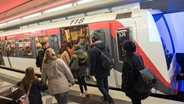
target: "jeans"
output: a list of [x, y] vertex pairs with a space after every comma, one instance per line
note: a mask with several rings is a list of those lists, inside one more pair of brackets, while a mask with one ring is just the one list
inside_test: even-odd
[[86, 92], [87, 90], [87, 86], [85, 80], [85, 76], [82, 76], [77, 78], [79, 85], [79, 86], [81, 93], [84, 93], [83, 86]]
[[55, 99], [56, 97], [57, 103], [58, 104], [68, 104], [68, 100], [69, 92], [67, 90], [67, 92], [56, 94], [54, 94]]
[[97, 86], [100, 91], [103, 95], [104, 96], [104, 100], [110, 102], [110, 103], [114, 101], [113, 100], [111, 96], [109, 94], [108, 79], [108, 77], [99, 77], [101, 78], [96, 77], [97, 82]]

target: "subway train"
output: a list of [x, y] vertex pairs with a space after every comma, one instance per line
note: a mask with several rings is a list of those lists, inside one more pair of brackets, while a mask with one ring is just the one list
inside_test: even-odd
[[[115, 66], [113, 70], [111, 70], [111, 74], [109, 78], [109, 86], [113, 88], [121, 88], [121, 73], [123, 60], [122, 59], [122, 44], [124, 40], [133, 40], [137, 47], [136, 52], [142, 56], [145, 66], [150, 67], [155, 74], [157, 78], [157, 85], [156, 89], [153, 89], [152, 93], [156, 93], [170, 95], [177, 95], [180, 90], [182, 86], [176, 79], [178, 72], [181, 68], [180, 62], [177, 60], [183, 60], [176, 56], [181, 53], [176, 53], [173, 45], [173, 41], [161, 12], [156, 10], [132, 10], [134, 11], [122, 12], [116, 12], [104, 13], [92, 15], [59, 21], [51, 21], [50, 23], [37, 25], [33, 26], [29, 26], [13, 30], [9, 30], [0, 33], [0, 47], [3, 53], [3, 57], [6, 67], [10, 67], [10, 68], [24, 71], [28, 66], [33, 66], [38, 74], [40, 74], [40, 71], [38, 67], [36, 67], [36, 60], [37, 52], [41, 47], [41, 42], [47, 42], [49, 46], [54, 49], [57, 54], [62, 44], [66, 44], [69, 38], [71, 39], [73, 44], [77, 44], [78, 39], [84, 32], [90, 46], [91, 36], [93, 32], [96, 32], [100, 35], [101, 39], [108, 45], [115, 61]], [[90, 81], [86, 83], [91, 83]]]

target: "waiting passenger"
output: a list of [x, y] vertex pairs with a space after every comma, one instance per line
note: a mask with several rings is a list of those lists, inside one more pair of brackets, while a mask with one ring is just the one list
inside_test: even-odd
[[48, 47], [48, 43], [44, 42], [42, 43], [40, 44], [42, 44], [42, 48], [43, 50], [38, 51], [38, 54], [36, 58], [36, 66], [39, 67], [40, 67], [40, 72], [41, 70], [43, 60], [44, 54]]
[[73, 45], [72, 38], [68, 38], [67, 44], [67, 48], [68, 47], [71, 49]]
[[122, 70], [122, 88], [125, 92], [126, 96], [130, 97], [130, 98], [132, 102], [132, 104], [141, 104], [141, 99], [145, 97], [143, 96], [147, 96], [147, 94], [139, 94], [135, 89], [135, 83], [138, 78], [137, 79], [137, 75], [136, 73], [137, 67], [141, 67], [142, 65], [139, 58], [138, 58], [136, 54], [133, 53], [136, 51], [136, 46], [133, 42], [129, 40], [125, 40], [123, 44], [122, 50], [123, 52], [124, 58]]
[[69, 66], [71, 58], [70, 54], [67, 49], [66, 45], [62, 44], [58, 54], [58, 58], [64, 59], [62, 60]]
[[114, 104], [114, 102], [112, 98], [109, 93], [108, 78], [109, 74], [110, 76], [110, 71], [104, 70], [101, 62], [99, 56], [100, 58], [100, 52], [94, 47], [100, 48], [98, 49], [104, 50], [106, 46], [107, 47], [108, 47], [105, 43], [101, 41], [99, 36], [97, 35], [99, 34], [93, 33], [92, 41], [93, 43], [91, 47], [90, 56], [90, 74], [91, 76], [95, 76], [97, 82], [97, 86], [99, 90], [100, 90], [104, 97], [104, 99], [102, 100], [106, 101], [110, 104]]
[[[73, 70], [71, 69], [73, 74], [75, 78], [77, 78], [79, 85], [80, 90], [81, 92], [80, 96], [83, 97], [87, 96], [88, 98], [87, 87], [85, 80], [86, 75], [87, 71], [87, 67], [88, 53], [81, 49], [80, 48], [78, 45], [74, 45], [73, 47], [74, 51], [74, 55], [73, 53], [72, 58], [71, 65], [74, 61], [75, 60], [77, 61], [79, 66], [78, 65], [79, 69], [77, 70]], [[85, 93], [84, 91], [85, 89]]]
[[58, 104], [68, 104], [69, 86], [69, 81], [73, 86], [74, 84], [74, 79], [72, 74], [69, 68], [62, 59], [57, 58], [55, 53], [53, 49], [52, 48], [48, 48], [45, 52], [43, 61], [42, 72], [42, 78], [43, 84], [46, 84], [47, 80], [48, 82], [48, 90], [49, 94], [53, 95], [56, 99]]
[[34, 68], [32, 67], [28, 67], [26, 70], [25, 75], [22, 80], [21, 83], [23, 87], [26, 94], [26, 98], [27, 96], [29, 100], [29, 104], [43, 104], [42, 100], [41, 91], [42, 91], [46, 90], [42, 83], [41, 83], [35, 75], [34, 70]]
[[1, 48], [0, 50], [0, 65], [5, 65], [3, 57], [3, 53]]
[[79, 47], [83, 50], [88, 52], [89, 50], [89, 43], [87, 38], [85, 34], [83, 33], [82, 33], [78, 42]]

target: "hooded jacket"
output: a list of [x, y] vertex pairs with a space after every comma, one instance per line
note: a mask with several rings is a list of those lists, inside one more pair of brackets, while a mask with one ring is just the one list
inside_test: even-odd
[[87, 62], [88, 56], [87, 52], [86, 52], [81, 49], [77, 50], [76, 50], [73, 55], [73, 57], [76, 57], [78, 59], [79, 63], [79, 71], [73, 73], [75, 77], [77, 77], [86, 76], [87, 66]]
[[95, 47], [99, 48], [102, 52], [105, 51], [109, 51], [109, 49], [107, 45], [103, 42], [101, 40], [97, 40], [99, 41], [94, 42], [92, 46], [91, 45], [90, 58], [90, 75], [93, 75], [91, 76], [95, 75], [95, 77], [106, 77], [110, 75], [110, 71], [106, 70], [103, 69], [102, 64], [100, 60], [100, 58], [99, 58], [101, 53], [96, 49], [93, 47]]

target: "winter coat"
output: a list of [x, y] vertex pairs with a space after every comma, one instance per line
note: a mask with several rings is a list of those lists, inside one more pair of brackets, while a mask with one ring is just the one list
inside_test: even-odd
[[97, 41], [94, 43], [93, 44], [90, 51], [90, 75], [93, 75], [91, 76], [95, 75], [95, 77], [99, 77], [99, 78], [103, 77], [103, 78], [108, 76], [110, 75], [110, 71], [108, 70], [104, 70], [101, 62], [100, 58], [99, 58], [101, 53], [95, 48], [94, 47], [94, 46], [98, 48], [103, 51], [106, 49], [108, 49], [109, 52], [109, 48], [106, 48], [109, 46], [105, 45], [105, 43], [99, 40], [100, 41]]
[[58, 59], [54, 61], [52, 61], [49, 63], [45, 63], [42, 67], [42, 80], [45, 85], [48, 79], [48, 92], [51, 94], [56, 94], [63, 93], [69, 91], [69, 82], [74, 83], [74, 79], [72, 74], [69, 68], [62, 59]]
[[136, 69], [142, 66], [142, 63], [141, 65], [140, 61], [134, 53], [129, 53], [124, 57], [124, 61], [122, 69], [122, 87], [124, 87], [124, 89], [126, 96], [130, 97], [131, 98], [135, 98], [139, 99], [143, 98], [144, 95], [140, 94], [137, 91], [136, 93], [135, 87], [135, 83], [138, 78], [137, 79], [138, 73], [138, 69]]
[[63, 60], [69, 67], [70, 61], [70, 57], [68, 52], [66, 51], [64, 51], [61, 55], [57, 56], [62, 59], [63, 59]]
[[39, 80], [36, 80], [32, 82], [31, 88], [28, 97], [29, 95], [29, 100], [30, 104], [42, 104], [43, 103], [42, 100], [41, 91], [45, 90], [44, 89], [43, 86]]
[[72, 71], [73, 75], [77, 78], [78, 77], [86, 76], [87, 72], [87, 65], [88, 53], [82, 50], [83, 49], [78, 49], [80, 50], [75, 51], [73, 55], [72, 54], [72, 59], [77, 59], [79, 64], [79, 70], [77, 71]]

